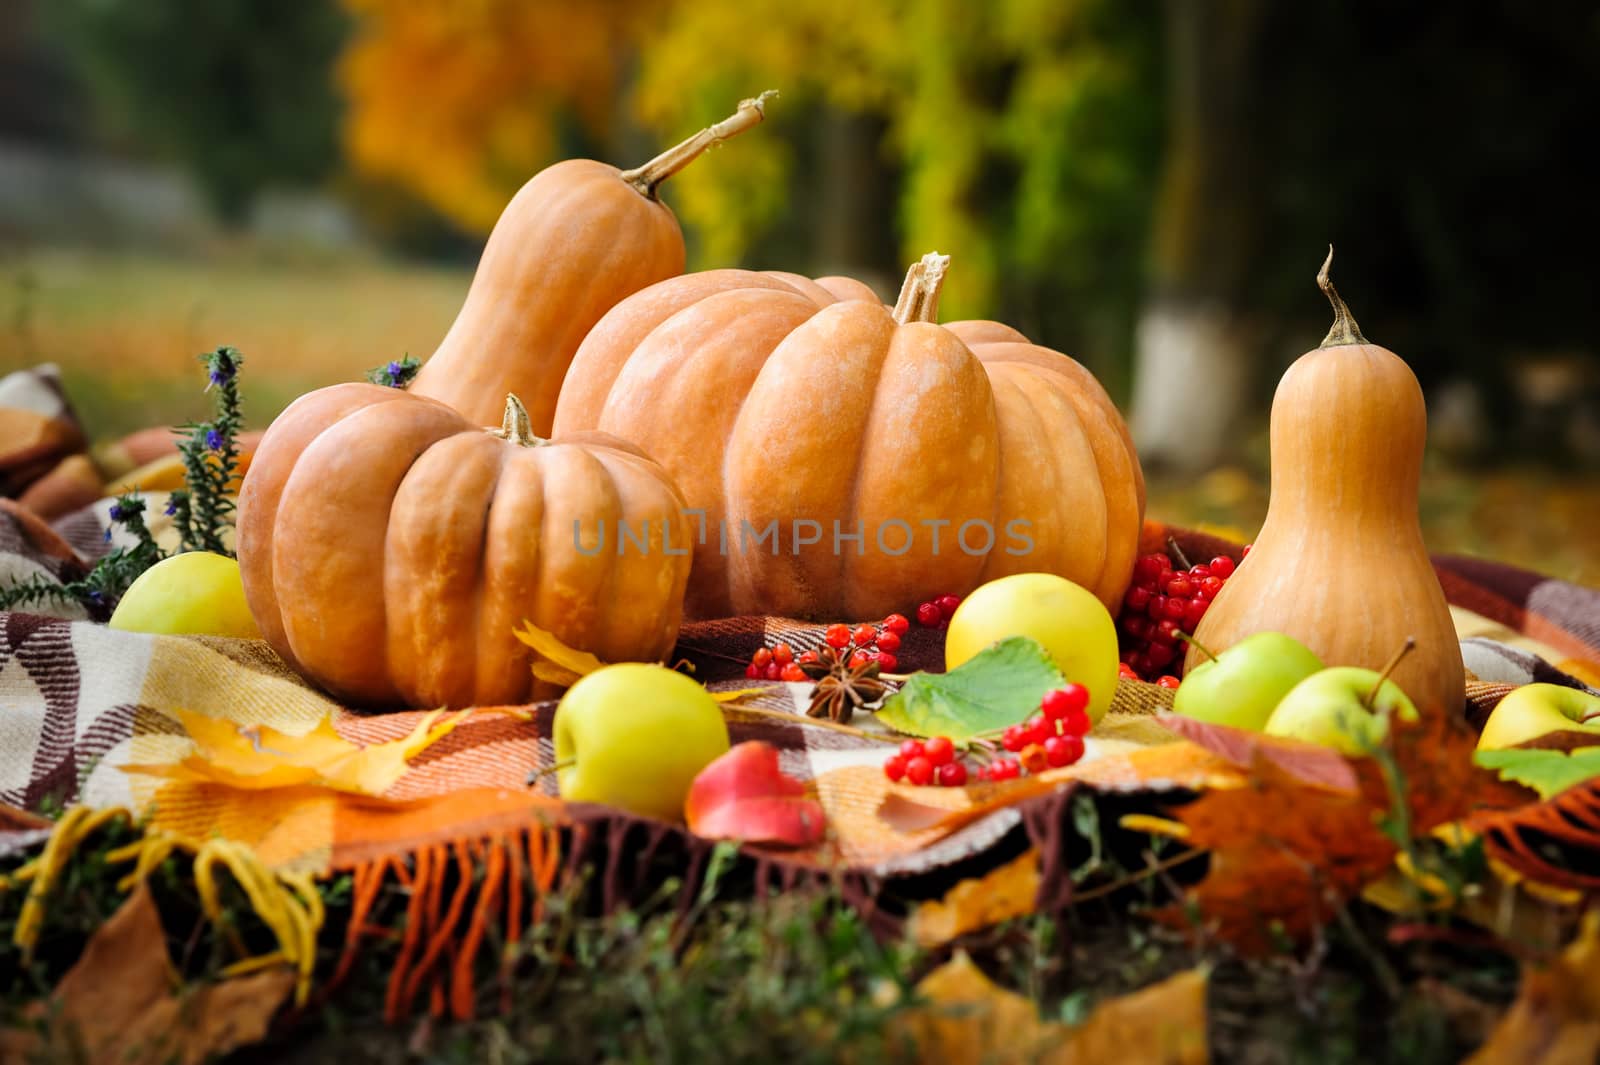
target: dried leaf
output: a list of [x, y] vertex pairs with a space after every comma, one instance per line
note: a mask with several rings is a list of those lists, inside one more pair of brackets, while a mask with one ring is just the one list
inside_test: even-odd
[[[1371, 757], [1349, 759], [1359, 787], [1354, 791], [1312, 783], [1297, 774], [1299, 763], [1278, 754], [1288, 742], [1265, 737], [1252, 750], [1251, 779], [1243, 787], [1212, 790], [1172, 812], [1187, 844], [1213, 852], [1208, 874], [1187, 894], [1207, 928], [1249, 956], [1273, 952], [1284, 936], [1300, 940], [1335, 914], [1343, 902], [1390, 868], [1398, 849], [1381, 821], [1393, 813], [1389, 785], [1379, 759]], [[1473, 795], [1472, 735], [1446, 714], [1423, 712], [1420, 722], [1393, 728], [1387, 747], [1404, 789], [1404, 825], [1414, 836], [1465, 813]], [[1155, 915], [1173, 927], [1191, 929], [1188, 907], [1173, 905]]]
[[918, 946], [929, 949], [943, 945], [959, 936], [1016, 917], [1033, 913], [1040, 880], [1040, 867], [1038, 851], [1030, 849], [1020, 856], [980, 877], [964, 879], [950, 889], [942, 899], [923, 903], [911, 915], [908, 930]]
[[1359, 786], [1356, 774], [1348, 760], [1332, 749], [1300, 741], [1270, 737], [1259, 732], [1204, 722], [1180, 714], [1164, 713], [1157, 716], [1160, 723], [1176, 734], [1242, 767], [1251, 767], [1259, 758], [1272, 762], [1290, 775], [1307, 783], [1339, 791], [1354, 792]]
[[260, 1040], [295, 984], [294, 973], [287, 965], [216, 983], [202, 984], [175, 995], [165, 937], [155, 905], [142, 881], [112, 917], [93, 934], [76, 964], [64, 976], [47, 1001], [34, 1004], [27, 1012], [37, 1027], [0, 1032], [0, 1060], [78, 1060], [136, 1065], [196, 1064]]
[[310, 732], [293, 736], [266, 725], [245, 726], [233, 721], [179, 710], [175, 712], [196, 749], [177, 763], [131, 764], [122, 767], [123, 771], [181, 781], [220, 783], [237, 789], [256, 790], [290, 787], [316, 787], [375, 796], [384, 793], [406, 773], [407, 760], [446, 735], [471, 711], [466, 709], [435, 725], [445, 711], [437, 710], [423, 715], [410, 735], [397, 740], [360, 747], [343, 738], [334, 728], [332, 716], [325, 716]]
[[522, 628], [513, 631], [513, 636], [555, 667], [551, 669], [545, 662], [535, 661], [533, 671], [538, 679], [569, 686], [578, 679], [607, 665], [591, 653], [572, 648], [552, 633], [525, 620]]
[[781, 772], [778, 749], [764, 742], [752, 741], [738, 744], [707, 766], [693, 781], [685, 805], [685, 817], [691, 831], [705, 838], [805, 846], [820, 842], [826, 833], [826, 818], [821, 804], [808, 796], [805, 784]]
[[1041, 1022], [1034, 1001], [993, 984], [963, 951], [919, 982], [916, 993], [927, 1003], [902, 1013], [896, 1020], [898, 1034], [919, 1052], [918, 1059], [1014, 1065], [1037, 1062], [1050, 1065], [1133, 1060], [1150, 1065], [1202, 1065], [1209, 1060], [1206, 1032], [1206, 972], [1192, 969], [1139, 991], [1100, 1003], [1080, 1026]]
[[1579, 935], [1550, 966], [1524, 969], [1518, 996], [1483, 1046], [1467, 1060], [1468, 1065], [1586, 1065], [1600, 1059], [1600, 915], [1592, 912], [1584, 919]]
[[1477, 751], [1474, 759], [1477, 765], [1496, 771], [1501, 779], [1523, 785], [1537, 792], [1541, 799], [1548, 799], [1600, 774], [1600, 746], [1579, 746], [1569, 751], [1558, 749], [1506, 749]]
[[1023, 721], [1038, 708], [1043, 695], [1066, 681], [1043, 647], [1028, 637], [1010, 637], [986, 649], [954, 670], [941, 674], [915, 672], [876, 713], [877, 719], [896, 731], [918, 736], [945, 735], [958, 742], [981, 733], [992, 732]]

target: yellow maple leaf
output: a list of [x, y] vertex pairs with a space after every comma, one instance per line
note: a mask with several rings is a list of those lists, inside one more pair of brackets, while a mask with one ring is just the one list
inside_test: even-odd
[[1061, 1065], [1077, 1062], [1134, 1061], [1163, 1065], [1204, 1065], [1208, 1060], [1205, 1007], [1207, 975], [1203, 969], [1188, 970], [1146, 988], [1100, 1003], [1081, 1025], [1041, 1022], [1034, 1001], [992, 983], [964, 952], [959, 952], [948, 962], [931, 972], [915, 988], [922, 1003], [896, 1017], [896, 1034], [922, 1052], [919, 1058], [1021, 1065], [1025, 1062]]
[[1579, 934], [1549, 966], [1525, 968], [1518, 996], [1482, 1047], [1467, 1060], [1467, 1065], [1560, 1065], [1595, 1061], [1600, 1055], [1600, 956], [1600, 915], [1591, 912], [1583, 921]]
[[607, 664], [591, 653], [572, 648], [554, 634], [525, 620], [521, 629], [513, 630], [513, 635], [521, 642], [532, 649], [540, 658], [533, 663], [532, 670], [537, 679], [568, 688], [579, 678], [602, 668]]
[[963, 934], [1033, 912], [1040, 881], [1039, 855], [1036, 849], [1030, 849], [1017, 858], [980, 877], [963, 879], [941, 898], [923, 903], [910, 915], [909, 932], [918, 945], [930, 949], [948, 942]]
[[194, 750], [176, 763], [131, 764], [121, 767], [126, 772], [183, 781], [218, 783], [247, 791], [304, 786], [371, 795], [381, 795], [405, 774], [407, 760], [452, 731], [471, 710], [464, 710], [435, 725], [445, 711], [441, 709], [423, 715], [411, 733], [402, 739], [360, 747], [338, 735], [330, 714], [304, 735], [289, 735], [267, 725], [243, 725], [235, 721], [180, 710], [174, 711], [194, 745]]

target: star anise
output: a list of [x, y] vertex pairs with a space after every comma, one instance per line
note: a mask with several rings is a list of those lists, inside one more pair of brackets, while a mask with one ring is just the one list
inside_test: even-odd
[[827, 717], [837, 723], [848, 723], [856, 710], [880, 699], [889, 692], [889, 685], [879, 677], [879, 663], [874, 659], [854, 667], [831, 646], [819, 648], [817, 661], [800, 664], [802, 669], [815, 683], [807, 714], [816, 717]]

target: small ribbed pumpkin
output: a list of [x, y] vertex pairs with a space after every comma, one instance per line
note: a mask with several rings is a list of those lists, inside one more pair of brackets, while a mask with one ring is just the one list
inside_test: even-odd
[[682, 274], [686, 262], [683, 236], [674, 214], [658, 197], [658, 186], [710, 147], [762, 121], [765, 96], [742, 101], [735, 115], [701, 131], [637, 169], [626, 171], [591, 159], [568, 160], [552, 165], [530, 179], [508, 204], [489, 237], [464, 304], [445, 338], [417, 375], [411, 390], [453, 406], [473, 422], [488, 424], [498, 419], [507, 394], [516, 394], [525, 402], [534, 433], [548, 435], [560, 385], [575, 351], [590, 328], [619, 300], [657, 281]]
[[[852, 280], [730, 270], [685, 275], [644, 289], [609, 312], [584, 341], [568, 374], [555, 418], [559, 432], [598, 428], [627, 438], [662, 463], [694, 508], [703, 510], [686, 610], [692, 618], [759, 612], [832, 619], [879, 617], [942, 593], [962, 594], [990, 579], [1016, 572], [1047, 571], [1074, 580], [1113, 608], [1128, 583], [1144, 514], [1144, 481], [1126, 426], [1100, 384], [1077, 362], [993, 321], [934, 324], [947, 257], [931, 255], [912, 267], [896, 308], [888, 309], [868, 287]], [[967, 522], [985, 522], [994, 538], [985, 552], [969, 554], [958, 538]], [[760, 534], [776, 521], [776, 541], [752, 544], [744, 529]], [[1025, 522], [1032, 550], [1007, 532], [1012, 521]], [[985, 543], [982, 526], [971, 527], [966, 548]], [[832, 541], [835, 521], [844, 535], [862, 534], [864, 541]]]
[[[1197, 626], [1196, 641], [1216, 654], [1256, 631], [1283, 632], [1301, 641], [1329, 665], [1379, 669], [1414, 637], [1417, 646], [1395, 666], [1391, 679], [1419, 706], [1456, 714], [1463, 707], [1465, 675], [1456, 628], [1420, 531], [1418, 498], [1426, 432], [1425, 400], [1415, 375], [1397, 354], [1367, 341], [1329, 279], [1332, 248], [1316, 280], [1332, 304], [1335, 321], [1323, 343], [1288, 367], [1275, 391], [1270, 420], [1271, 486], [1268, 513], [1250, 551]], [[1185, 665], [1192, 669], [1204, 657], [1192, 646]]]
[[662, 660], [676, 641], [689, 565], [683, 498], [659, 466], [622, 441], [598, 432], [545, 441], [532, 435], [521, 403], [510, 397], [501, 429], [481, 429], [445, 405], [395, 389], [343, 383], [302, 396], [273, 423], [257, 451], [239, 499], [238, 552], [247, 600], [265, 639], [305, 675], [339, 697], [363, 705], [459, 706], [525, 702], [533, 691], [530, 651], [512, 633], [526, 620], [609, 662]]

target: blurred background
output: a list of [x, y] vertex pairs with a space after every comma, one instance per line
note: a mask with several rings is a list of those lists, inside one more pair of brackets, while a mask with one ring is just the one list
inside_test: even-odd
[[857, 275], [891, 295], [906, 264], [931, 249], [954, 256], [943, 314], [1000, 318], [1089, 365], [1127, 412], [1153, 483], [1151, 514], [1251, 535], [1266, 507], [1266, 416], [1278, 374], [1325, 333], [1330, 311], [1312, 280], [1331, 240], [1339, 249], [1334, 275], [1367, 336], [1406, 357], [1429, 395], [1431, 449], [1422, 505], [1434, 548], [1503, 557], [1567, 578], [1600, 584], [1600, 211], [1593, 139], [1600, 96], [1600, 11], [1589, 1], [1269, 4], [1263, 0], [696, 0], [0, 0], [0, 372], [53, 360], [92, 431], [101, 436], [204, 414], [194, 353], [227, 342], [244, 350], [247, 415], [260, 427], [293, 396], [404, 354], [429, 355], [458, 309], [483, 239], [509, 196], [542, 165], [573, 155], [633, 166], [764, 89], [780, 90], [764, 124], [674, 177], [664, 193], [686, 228], [693, 268], [733, 265]]

